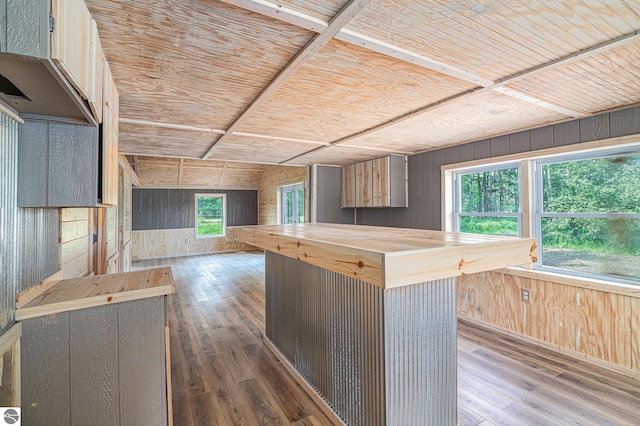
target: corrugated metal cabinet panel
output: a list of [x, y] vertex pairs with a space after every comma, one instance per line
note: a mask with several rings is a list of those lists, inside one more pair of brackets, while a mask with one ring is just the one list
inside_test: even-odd
[[407, 184], [407, 156], [391, 155], [342, 167], [342, 208], [357, 207], [408, 207]]
[[20, 130], [18, 157], [18, 207], [93, 207], [99, 205], [98, 180], [98, 127], [62, 123], [31, 121], [26, 121]]

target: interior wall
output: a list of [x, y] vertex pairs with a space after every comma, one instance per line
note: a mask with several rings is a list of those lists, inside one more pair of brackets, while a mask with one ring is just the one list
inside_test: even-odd
[[[136, 260], [252, 249], [253, 247], [234, 241], [229, 229], [234, 226], [249, 225], [256, 225], [258, 216], [257, 203], [257, 190], [228, 190], [149, 189], [136, 188], [132, 189], [132, 210], [131, 259]], [[227, 236], [200, 238], [195, 238], [195, 193], [227, 193]]]
[[92, 272], [92, 254], [91, 250], [92, 238], [92, 234], [89, 230], [89, 223], [90, 217], [93, 213], [93, 209], [85, 208], [62, 208], [60, 212], [61, 257], [61, 261], [62, 279], [66, 279], [87, 276]]
[[[278, 223], [278, 188], [282, 186], [303, 182], [306, 180], [306, 168], [302, 167], [272, 166], [268, 166], [258, 187], [258, 225], [272, 225]], [[305, 187], [305, 192], [309, 189]]]
[[[542, 345], [605, 365], [632, 376], [640, 376], [640, 336], [638, 330], [640, 323], [640, 292], [636, 291], [621, 295], [604, 285], [596, 289], [584, 289], [578, 281], [554, 279], [541, 280], [538, 276], [518, 277], [496, 272], [462, 277], [458, 285], [458, 317], [501, 331], [514, 334]], [[357, 224], [362, 225], [393, 226], [437, 230], [441, 230], [441, 166], [463, 162], [545, 149], [640, 133], [640, 106], [590, 117], [415, 155], [408, 157], [409, 208], [357, 209]], [[531, 290], [531, 302], [525, 306], [521, 301], [521, 287]], [[324, 212], [325, 217], [336, 216], [335, 205], [328, 204], [323, 206], [334, 211]], [[341, 187], [336, 183], [333, 190], [339, 195]]]
[[354, 209], [341, 209], [341, 192], [334, 189], [341, 188], [342, 167], [317, 166], [316, 181], [317, 207], [317, 222], [322, 223], [354, 224], [355, 217], [354, 213]]

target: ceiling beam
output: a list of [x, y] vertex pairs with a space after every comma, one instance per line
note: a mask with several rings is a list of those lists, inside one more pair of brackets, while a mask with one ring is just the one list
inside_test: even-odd
[[226, 131], [217, 129], [196, 127], [192, 126], [176, 124], [133, 119], [123, 118], [119, 118], [119, 123], [124, 124], [142, 125], [146, 126], [164, 128], [178, 130], [182, 130], [199, 132], [217, 134], [223, 135]]
[[350, 0], [332, 19], [324, 30], [312, 38], [261, 92], [253, 101], [231, 125], [226, 132], [215, 141], [201, 159], [207, 159], [213, 152], [215, 145], [221, 142], [230, 134], [237, 130], [246, 120], [257, 109], [301, 67], [303, 66], [306, 61], [323, 47], [358, 13], [371, 1], [369, 0]]

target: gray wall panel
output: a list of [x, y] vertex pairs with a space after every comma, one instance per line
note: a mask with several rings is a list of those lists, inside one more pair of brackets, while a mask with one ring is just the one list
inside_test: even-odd
[[[506, 155], [510, 153], [510, 146], [509, 135], [499, 136], [501, 137], [490, 138], [490, 153], [491, 157]], [[454, 162], [449, 162], [450, 164]]]
[[[42, 182], [47, 182], [48, 168], [48, 156], [44, 147], [48, 146], [48, 123], [33, 121], [26, 121], [24, 125], [20, 126], [20, 131], [19, 158], [21, 162], [18, 172], [18, 182], [21, 189], [18, 195], [18, 205], [46, 205], [47, 201], [47, 186], [42, 184]], [[45, 153], [41, 155], [36, 155], [33, 153]]]
[[59, 216], [58, 209], [46, 209], [22, 208], [18, 210], [19, 246], [19, 277], [18, 292], [24, 291], [60, 270], [60, 245], [58, 241], [59, 235]]
[[486, 139], [479, 141], [473, 142], [474, 148], [474, 159], [490, 158], [491, 154], [491, 139]]
[[531, 150], [531, 135], [529, 131], [512, 134], [509, 137], [509, 153], [513, 154], [517, 153], [526, 152]]
[[553, 126], [553, 147], [575, 144], [580, 143], [580, 129], [579, 120], [575, 120], [562, 123]]
[[579, 121], [580, 127], [580, 142], [586, 142], [595, 140], [606, 139], [610, 137], [610, 118], [609, 114], [604, 114], [585, 118]]
[[22, 376], [22, 422], [23, 426], [60, 425], [71, 425], [70, 400], [69, 341], [69, 313], [61, 313], [24, 321], [21, 342]]
[[117, 332], [118, 328], [118, 305], [107, 305], [87, 309], [83, 309], [70, 312], [70, 364], [73, 368], [73, 372], [70, 377], [71, 419], [71, 424], [78, 425], [119, 425], [118, 350]]
[[8, 0], [6, 10], [6, 46], [1, 46], [3, 51], [34, 57], [45, 57], [47, 47], [46, 42], [46, 38], [44, 38], [43, 19], [48, 18], [47, 9], [47, 3], [39, 0]]
[[318, 209], [317, 222], [324, 223], [354, 224], [354, 209], [349, 208], [341, 209], [341, 179], [342, 167], [337, 167], [317, 166], [317, 201]]
[[474, 154], [474, 144], [472, 143], [468, 143], [463, 145], [458, 146], [458, 157], [460, 162], [470, 161], [475, 159]]
[[[164, 402], [157, 396], [164, 391], [166, 395], [165, 363], [165, 312], [164, 297], [160, 296], [135, 301], [125, 302], [119, 305], [118, 315], [120, 402], [120, 424], [124, 426], [154, 426], [167, 424], [167, 416], [166, 397]], [[149, 389], [148, 393], [141, 392], [140, 389]], [[140, 330], [146, 331], [141, 334]]]
[[531, 130], [531, 150], [539, 150], [553, 147], [554, 135], [554, 130], [553, 126], [546, 126], [548, 127], [539, 128]]
[[257, 190], [225, 190], [163, 189], [152, 189], [134, 188], [132, 192], [132, 230], [195, 228], [195, 193], [223, 193], [227, 195], [227, 226], [253, 225], [257, 224]]
[[638, 107], [631, 108], [610, 113], [610, 119], [611, 137], [616, 137], [640, 133], [640, 106]]

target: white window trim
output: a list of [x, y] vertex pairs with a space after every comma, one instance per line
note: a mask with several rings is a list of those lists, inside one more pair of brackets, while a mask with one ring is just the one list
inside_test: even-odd
[[[227, 200], [226, 193], [195, 193], [194, 196], [194, 216], [195, 224], [194, 229], [195, 239], [216, 238], [226, 238], [227, 216]], [[217, 235], [198, 235], [198, 197], [218, 197], [222, 198], [223, 202], [223, 212], [222, 229], [221, 234]]]
[[[589, 154], [609, 151], [613, 149], [625, 149], [640, 151], [640, 134], [631, 135], [540, 150], [445, 165], [441, 166], [441, 198], [442, 230], [453, 231], [454, 227], [454, 173], [461, 170], [502, 165], [516, 162], [520, 162], [520, 181], [522, 186], [520, 191], [522, 220], [522, 238], [535, 237], [534, 226], [536, 213], [533, 209], [533, 197], [537, 196], [533, 193], [534, 169], [535, 163], [540, 160], [579, 153]], [[568, 274], [555, 271], [540, 269], [533, 270], [528, 264], [525, 268], [506, 268], [505, 271], [514, 271], [514, 275], [518, 275], [517, 271], [525, 269], [527, 274], [542, 279], [551, 276], [565, 277], [572, 285], [581, 287], [590, 288], [596, 283], [619, 288], [626, 291], [629, 287], [638, 290], [638, 285], [575, 274]]]

